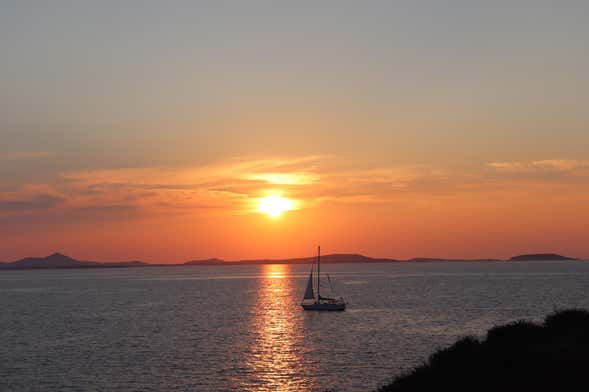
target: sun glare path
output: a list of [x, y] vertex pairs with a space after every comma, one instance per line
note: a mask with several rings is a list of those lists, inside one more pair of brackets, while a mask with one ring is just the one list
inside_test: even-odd
[[262, 213], [274, 218], [281, 216], [285, 212], [294, 209], [294, 202], [287, 198], [280, 196], [274, 195], [270, 195], [259, 199], [258, 204], [257, 210]]

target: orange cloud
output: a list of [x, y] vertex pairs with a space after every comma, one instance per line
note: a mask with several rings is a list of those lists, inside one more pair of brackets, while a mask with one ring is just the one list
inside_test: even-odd
[[247, 174], [244, 178], [249, 180], [262, 181], [266, 182], [270, 184], [279, 185], [308, 185], [316, 183], [319, 181], [320, 177], [319, 175], [313, 173], [303, 172], [297, 172], [293, 173], [261, 173]]
[[525, 161], [501, 162], [492, 162], [487, 165], [500, 172], [519, 173], [544, 172], [573, 172], [579, 170], [585, 170], [589, 169], [589, 161], [585, 160], [552, 159], [547, 160]]
[[[429, 242], [431, 254], [464, 255], [462, 248], [469, 245], [473, 253], [480, 252], [490, 235], [503, 242], [505, 227], [511, 227], [513, 237], [525, 233], [531, 239], [541, 227], [550, 231], [555, 224], [582, 234], [578, 217], [587, 211], [589, 188], [583, 161], [555, 160], [516, 163], [510, 166], [508, 162], [446, 167], [431, 165], [367, 165], [347, 159], [312, 157], [279, 157], [271, 159], [238, 158], [208, 165], [108, 169], [64, 172], [46, 183], [30, 184], [9, 192], [0, 192], [0, 230], [5, 235], [18, 226], [24, 242], [31, 241], [34, 231], [43, 232], [42, 240], [53, 246], [54, 241], [65, 241], [84, 249], [85, 244], [93, 244], [93, 251], [100, 251], [103, 242], [107, 241], [121, 252], [142, 252], [152, 259], [175, 252], [191, 256], [195, 249], [205, 249], [215, 255], [229, 243], [231, 252], [240, 255], [264, 251], [286, 252], [322, 238], [333, 247], [362, 251], [362, 246], [374, 246], [384, 252], [398, 252], [411, 256], [424, 251], [423, 244]], [[267, 195], [280, 195], [291, 201], [284, 224], [249, 217], [260, 210], [259, 201]], [[462, 241], [473, 236], [479, 243]], [[546, 211], [550, 211], [550, 224], [546, 223]], [[254, 240], [242, 233], [256, 233]], [[98, 231], [104, 236], [100, 241], [95, 237]], [[144, 246], [148, 237], [151, 248]], [[62, 234], [65, 229], [72, 238]]]
[[121, 209], [137, 211], [134, 216], [149, 215], [191, 214], [238, 215], [249, 214], [256, 211], [256, 201], [276, 191], [294, 201], [297, 210], [325, 205], [345, 204], [350, 205], [409, 205], [428, 208], [448, 203], [471, 203], [477, 200], [486, 200], [491, 192], [514, 198], [520, 191], [524, 195], [531, 190], [545, 190], [562, 191], [579, 181], [570, 175], [565, 182], [561, 174], [581, 173], [589, 167], [589, 161], [567, 160], [545, 160], [526, 162], [493, 162], [485, 165], [457, 168], [444, 168], [431, 165], [396, 165], [372, 167], [327, 156], [263, 158], [241, 157], [214, 164], [197, 166], [129, 168], [76, 171], [61, 173], [53, 183], [29, 185], [18, 191], [0, 194], [0, 207], [6, 212], [19, 213], [27, 209], [83, 213], [100, 209], [114, 212]]
[[158, 210], [195, 211], [214, 210], [238, 214], [250, 212], [255, 209], [251, 203], [267, 191], [267, 187], [278, 186], [300, 187], [316, 183], [319, 179], [319, 174], [312, 172], [312, 164], [318, 161], [320, 157], [305, 157], [262, 159], [233, 159], [219, 164], [190, 167], [160, 167], [81, 171], [62, 173], [61, 177], [70, 193], [76, 193], [76, 198], [71, 201], [79, 206], [126, 203], [130, 201], [153, 212]]

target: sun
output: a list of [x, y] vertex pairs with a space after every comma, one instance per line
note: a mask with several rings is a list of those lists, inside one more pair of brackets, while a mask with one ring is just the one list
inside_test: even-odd
[[257, 209], [259, 212], [267, 215], [273, 218], [276, 218], [280, 216], [285, 212], [294, 209], [294, 202], [287, 198], [280, 196], [274, 195], [270, 195], [259, 199]]

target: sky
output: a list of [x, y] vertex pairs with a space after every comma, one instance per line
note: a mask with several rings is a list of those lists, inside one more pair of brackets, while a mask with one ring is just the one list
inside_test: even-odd
[[[173, 262], [212, 257], [230, 259], [296, 257], [312, 254], [319, 243], [327, 253], [353, 252], [378, 257], [501, 258], [528, 252], [555, 252], [589, 258], [587, 234], [589, 211], [589, 137], [587, 103], [589, 99], [589, 3], [585, 1], [231, 1], [5, 1], [0, 3], [0, 261], [60, 252], [82, 259], [111, 261], [139, 259], [151, 262]], [[290, 210], [275, 218], [259, 212], [259, 201], [270, 194], [288, 200]]]

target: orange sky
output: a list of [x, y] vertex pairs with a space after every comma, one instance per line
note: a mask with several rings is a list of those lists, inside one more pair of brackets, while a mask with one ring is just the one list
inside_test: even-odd
[[[586, 22], [589, 3], [521, 0], [516, 2], [412, 1], [386, 2], [297, 2], [285, 7], [265, 2], [143, 2], [141, 7], [109, 1], [38, 4], [17, 2], [0, 12], [0, 49], [3, 54], [0, 96], [0, 261], [59, 251], [80, 259], [111, 261], [137, 259], [153, 262], [173, 262], [212, 257], [233, 259], [310, 256], [318, 243], [327, 252], [354, 252], [383, 257], [501, 258], [525, 252], [553, 252], [588, 258], [587, 221], [589, 214], [589, 117], [589, 26]], [[288, 198], [291, 210], [274, 219], [257, 211], [257, 202], [270, 193]]]
[[[227, 259], [301, 256], [311, 254], [314, 245], [320, 243], [327, 252], [358, 252], [373, 256], [408, 258], [420, 256], [461, 258], [504, 257], [523, 252], [560, 252], [574, 256], [586, 256], [584, 216], [588, 216], [589, 161], [558, 160], [499, 162], [455, 168], [434, 167], [430, 165], [365, 167], [330, 156], [306, 156], [288, 158], [232, 159], [207, 166], [101, 170], [60, 173], [53, 184], [29, 184], [18, 191], [3, 195], [6, 205], [14, 199], [31, 206], [6, 212], [3, 218], [10, 223], [10, 231], [5, 224], [3, 249], [7, 257], [42, 254], [57, 250], [82, 258], [105, 260], [140, 259], [155, 262], [177, 262], [194, 258], [220, 257]], [[274, 219], [256, 210], [259, 198], [275, 191], [294, 201], [294, 209]]]

